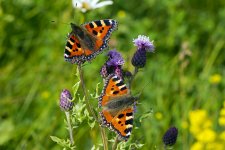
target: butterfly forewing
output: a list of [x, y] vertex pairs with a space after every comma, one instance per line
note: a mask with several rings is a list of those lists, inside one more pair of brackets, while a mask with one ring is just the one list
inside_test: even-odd
[[102, 39], [104, 40], [109, 39], [110, 36], [112, 31], [116, 29], [117, 27], [117, 22], [114, 20], [110, 19], [106, 19], [104, 20], [93, 21], [91, 22], [83, 25], [85, 26], [85, 27], [89, 32], [90, 33], [94, 36], [99, 37], [97, 38]]
[[118, 76], [114, 75], [109, 75], [106, 79], [102, 94], [100, 97], [99, 102], [99, 106], [106, 105], [110, 98], [110, 97], [117, 96], [125, 95], [129, 93], [129, 92], [126, 85], [124, 83]]
[[64, 56], [67, 61], [77, 61], [75, 62], [73, 63], [78, 63], [84, 61], [84, 50], [82, 48], [78, 38], [73, 34], [71, 34], [68, 36], [67, 43], [65, 49]]

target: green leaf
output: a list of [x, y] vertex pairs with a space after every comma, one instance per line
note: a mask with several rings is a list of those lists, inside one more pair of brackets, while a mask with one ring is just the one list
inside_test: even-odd
[[153, 112], [152, 108], [151, 110], [147, 112], [140, 116], [140, 117], [139, 121], [142, 122], [142, 120], [147, 118], [152, 117]]
[[95, 125], [95, 121], [88, 121], [88, 123], [91, 128], [92, 129], [93, 129]]
[[144, 146], [144, 144], [137, 144], [137, 148], [140, 148]]
[[96, 147], [94, 144], [91, 149], [92, 150], [99, 150], [99, 147]]
[[80, 84], [80, 81], [78, 81], [78, 82], [74, 84], [72, 88], [73, 90], [73, 100], [71, 101], [74, 101], [76, 97], [77, 92]]
[[51, 139], [59, 145], [65, 148], [62, 149], [67, 149], [68, 148], [72, 150], [76, 149], [76, 146], [73, 146], [71, 145], [69, 140], [67, 140], [61, 139], [55, 136], [50, 136]]
[[2, 145], [8, 141], [13, 138], [15, 127], [12, 120], [10, 119], [8, 119], [4, 121], [1, 121], [0, 126], [0, 134], [1, 136], [0, 141], [0, 145]]
[[98, 91], [99, 93], [99, 87], [100, 83], [97, 83], [95, 91], [95, 98], [98, 98], [99, 96]]
[[78, 65], [76, 69], [76, 74], [75, 74], [80, 81], [80, 77]]
[[51, 139], [58, 144], [64, 147], [67, 147], [70, 146], [66, 144], [68, 143], [63, 139], [61, 139], [55, 136], [50, 136]]
[[129, 149], [132, 149], [130, 150], [135, 149], [139, 149], [143, 147], [145, 145], [140, 143], [139, 144], [135, 143], [131, 143], [129, 146]]
[[84, 115], [88, 117], [89, 115], [89, 113], [87, 109], [84, 110]]

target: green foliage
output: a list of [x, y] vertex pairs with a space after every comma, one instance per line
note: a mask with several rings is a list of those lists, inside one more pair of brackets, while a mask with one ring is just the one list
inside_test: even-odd
[[58, 144], [63, 147], [64, 147], [64, 149], [68, 148], [72, 150], [76, 149], [76, 146], [69, 146], [71, 145], [69, 140], [64, 141], [66, 140], [62, 139], [59, 138], [54, 136], [50, 136], [51, 139]]
[[140, 149], [145, 145], [143, 144], [139, 144], [133, 143], [127, 142], [129, 143], [121, 142], [120, 142], [117, 147], [117, 150], [123, 150], [130, 149], [128, 150], [135, 149]]
[[[69, 25], [63, 23], [73, 22], [78, 24], [88, 21], [106, 18], [116, 19], [119, 23], [118, 29], [110, 40], [110, 48], [117, 48], [123, 55], [126, 61], [130, 62], [132, 55], [136, 49], [131, 40], [141, 34], [150, 36], [156, 46], [156, 52], [148, 58], [146, 67], [139, 72], [134, 81], [132, 87], [134, 93], [139, 91], [145, 83], [150, 81], [150, 85], [145, 88], [142, 95], [134, 118], [142, 121], [132, 133], [132, 138], [139, 139], [138, 142], [119, 143], [120, 148], [131, 148], [152, 149], [161, 147], [163, 133], [171, 126], [176, 126], [179, 130], [178, 140], [173, 149], [190, 149], [195, 140], [190, 132], [189, 119], [189, 111], [196, 109], [203, 109], [208, 112], [213, 123], [213, 129], [218, 133], [222, 132], [225, 128], [218, 125], [219, 111], [225, 98], [225, 42], [225, 2], [221, 0], [212, 1], [178, 0], [173, 1], [163, 0], [159, 1], [155, 0], [133, 1], [114, 1], [113, 5], [93, 10], [84, 15], [78, 10], [73, 8], [70, 1], [54, 1], [2, 0], [0, 4], [0, 79], [0, 136], [0, 149], [61, 149], [55, 142], [63, 146], [69, 145], [68, 136], [63, 122], [64, 116], [58, 105], [60, 91], [66, 87], [75, 93], [82, 93], [81, 89], [78, 89], [79, 79], [76, 75], [76, 67], [64, 61], [63, 55], [66, 38], [66, 34], [71, 30]], [[86, 111], [83, 101], [83, 95], [76, 95], [74, 101], [76, 105], [72, 113], [76, 149], [97, 149], [101, 143], [100, 133], [96, 124]], [[100, 67], [105, 62], [105, 52], [90, 63], [84, 66], [84, 75], [87, 88], [92, 95], [90, 104], [97, 109], [97, 98], [99, 91], [95, 89], [97, 84], [102, 90], [102, 80], [99, 74]], [[208, 81], [214, 74], [218, 74], [222, 79], [218, 82]], [[132, 71], [133, 67], [128, 62], [124, 69]], [[110, 137], [114, 137], [111, 132], [106, 130]], [[146, 113], [152, 109], [153, 113]], [[156, 116], [161, 113], [161, 118]]]

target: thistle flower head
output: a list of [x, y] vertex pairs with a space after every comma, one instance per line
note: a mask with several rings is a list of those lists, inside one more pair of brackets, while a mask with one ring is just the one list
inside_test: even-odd
[[124, 63], [125, 62], [120, 53], [115, 50], [112, 50], [108, 52], [107, 57], [108, 55], [108, 60], [106, 62], [102, 67], [100, 71], [101, 76], [104, 78], [106, 78], [108, 75], [113, 73], [119, 76], [120, 77], [122, 77], [122, 66]]
[[163, 143], [167, 146], [171, 146], [175, 144], [177, 139], [178, 131], [179, 130], [175, 127], [170, 127], [172, 128], [169, 128], [166, 132], [163, 137]]
[[134, 39], [133, 41], [135, 46], [137, 46], [139, 50], [144, 50], [149, 52], [153, 52], [154, 50], [154, 48], [153, 41], [150, 41], [149, 37], [143, 35], [139, 35], [138, 38]]
[[100, 71], [100, 75], [104, 78], [106, 78], [108, 75], [107, 67], [105, 63], [101, 68]]
[[108, 56], [109, 58], [107, 62], [105, 63], [109, 66], [122, 66], [124, 64], [124, 60], [121, 55], [120, 53], [115, 50], [112, 50], [108, 52]]
[[60, 97], [60, 106], [61, 110], [65, 111], [69, 111], [72, 110], [74, 104], [75, 103], [71, 102], [72, 98], [70, 91], [66, 89], [62, 90]]
[[148, 52], [152, 52], [154, 51], [154, 47], [153, 42], [152, 43], [149, 39], [149, 37], [143, 35], [139, 35], [138, 38], [137, 38], [133, 40], [134, 44], [134, 45], [138, 47], [137, 51], [135, 53], [132, 58], [132, 65], [138, 68], [143, 68], [145, 66], [146, 62], [146, 53]]

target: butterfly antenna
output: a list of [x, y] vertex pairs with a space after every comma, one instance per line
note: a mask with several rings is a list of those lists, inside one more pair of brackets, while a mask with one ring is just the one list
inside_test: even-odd
[[52, 20], [51, 23], [60, 23], [68, 25], [71, 25], [68, 23], [62, 22], [58, 22], [54, 20]]
[[137, 95], [138, 98], [141, 96], [144, 90], [150, 83], [150, 81], [147, 83], [146, 83], [139, 93]]

